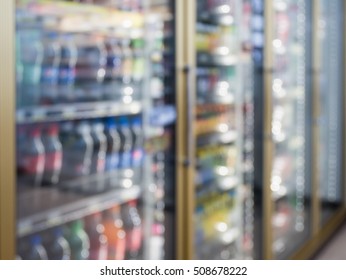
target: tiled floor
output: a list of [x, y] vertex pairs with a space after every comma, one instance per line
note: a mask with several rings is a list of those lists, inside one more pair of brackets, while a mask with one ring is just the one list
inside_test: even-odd
[[346, 260], [346, 222], [342, 227], [336, 234], [318, 254], [315, 258], [315, 259], [320, 260]]

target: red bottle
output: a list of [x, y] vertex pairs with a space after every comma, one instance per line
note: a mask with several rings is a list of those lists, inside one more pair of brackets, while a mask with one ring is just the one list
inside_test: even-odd
[[58, 183], [61, 171], [62, 165], [62, 146], [60, 141], [58, 137], [59, 129], [57, 124], [51, 124], [45, 128], [42, 140], [44, 146], [45, 152], [45, 164], [43, 176], [43, 183], [49, 185]]
[[20, 151], [18, 166], [18, 171], [20, 175], [19, 180], [23, 182], [24, 185], [29, 186], [41, 186], [45, 162], [45, 154], [44, 147], [41, 140], [41, 133], [39, 127], [35, 126], [30, 128], [27, 135], [27, 137], [21, 139], [26, 142], [19, 144], [24, 146]]

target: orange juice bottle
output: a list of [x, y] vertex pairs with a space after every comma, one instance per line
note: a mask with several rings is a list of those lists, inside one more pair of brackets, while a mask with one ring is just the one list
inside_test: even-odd
[[126, 234], [123, 228], [123, 222], [121, 218], [120, 210], [120, 206], [116, 205], [109, 209], [104, 212], [104, 218], [103, 222], [104, 228], [104, 233], [107, 238], [108, 242], [108, 260], [121, 260], [125, 259], [126, 243]]

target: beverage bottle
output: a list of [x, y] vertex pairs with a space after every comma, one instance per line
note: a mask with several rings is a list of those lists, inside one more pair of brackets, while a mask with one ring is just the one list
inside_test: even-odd
[[133, 75], [134, 81], [138, 83], [139, 82], [143, 79], [145, 71], [145, 67], [144, 48], [144, 40], [141, 38], [132, 40], [133, 46], [133, 57], [134, 55], [132, 70], [133, 68]]
[[118, 123], [118, 130], [120, 138], [120, 160], [119, 164], [120, 168], [127, 168], [131, 167], [131, 154], [133, 145], [132, 134], [130, 129], [129, 122], [127, 117], [120, 117]]
[[41, 77], [41, 103], [46, 104], [51, 104], [57, 101], [58, 88], [57, 87], [59, 75], [59, 68], [61, 51], [57, 36], [54, 32], [46, 34], [46, 38], [43, 42], [43, 55]]
[[68, 243], [63, 234], [63, 230], [61, 227], [57, 227], [50, 231], [50, 237], [46, 244], [48, 259], [53, 260], [69, 260], [71, 257], [71, 250]]
[[42, 239], [40, 235], [34, 235], [29, 238], [29, 247], [28, 249], [22, 256], [24, 260], [46, 260], [48, 259], [46, 250], [43, 246], [42, 243]]
[[121, 141], [120, 136], [116, 128], [116, 124], [114, 118], [107, 118], [105, 124], [105, 130], [104, 132], [107, 140], [106, 159], [106, 170], [109, 176], [109, 180], [108, 185], [111, 187], [116, 187], [117, 185], [117, 171], [119, 164], [119, 154]]
[[72, 122], [67, 122], [62, 125], [61, 130], [61, 140], [63, 148], [63, 156], [62, 177], [65, 179], [71, 179], [80, 177], [85, 176], [90, 174], [91, 156], [92, 156], [93, 144], [92, 138], [90, 134], [90, 127], [88, 123], [84, 121], [80, 121], [75, 127]]
[[86, 260], [89, 258], [90, 242], [89, 238], [83, 227], [84, 227], [84, 222], [81, 220], [77, 220], [73, 222], [72, 222], [70, 226], [67, 231], [66, 238], [69, 244], [71, 251], [71, 259], [76, 260]]
[[101, 213], [97, 212], [85, 218], [86, 227], [85, 228], [90, 240], [90, 250], [89, 259], [92, 260], [106, 260], [108, 256], [108, 242], [107, 238], [105, 234], [105, 229], [103, 224], [102, 223], [102, 218]]
[[122, 77], [123, 83], [128, 84], [130, 83], [132, 78], [133, 72], [133, 53], [130, 45], [131, 41], [127, 38], [126, 38], [121, 41], [122, 59]]
[[107, 141], [106, 137], [104, 133], [104, 127], [103, 122], [97, 121], [92, 124], [91, 135], [93, 143], [93, 147], [91, 161], [91, 171], [90, 169], [91, 174], [97, 174], [96, 182], [93, 182], [90, 191], [95, 192], [103, 191], [105, 187], [104, 175], [105, 167], [106, 161], [105, 163], [106, 157]]
[[21, 154], [19, 156], [18, 167], [19, 175], [19, 180], [23, 182], [23, 184], [30, 186], [41, 186], [45, 162], [45, 154], [44, 147], [41, 140], [41, 133], [39, 127], [35, 126], [30, 128], [28, 132], [28, 137], [22, 138], [22, 140], [25, 140], [24, 147], [20, 150]]
[[140, 182], [141, 176], [141, 168], [143, 159], [144, 145], [143, 132], [142, 125], [142, 121], [140, 117], [136, 117], [132, 119], [131, 131], [132, 135], [132, 156], [131, 163], [132, 167], [134, 170], [134, 180], [138, 183]]
[[109, 209], [104, 212], [104, 219], [103, 223], [105, 228], [105, 234], [107, 238], [108, 242], [108, 260], [121, 260], [125, 259], [126, 241], [126, 234], [123, 228], [123, 222], [121, 218], [120, 211], [120, 206], [117, 205]]
[[137, 259], [139, 255], [141, 247], [142, 241], [142, 225], [141, 218], [138, 212], [137, 207], [137, 201], [134, 200], [122, 206], [122, 215], [124, 223], [124, 227], [126, 234], [126, 259]]
[[36, 105], [39, 103], [40, 93], [40, 87], [41, 67], [43, 56], [43, 47], [41, 41], [41, 36], [40, 31], [33, 29], [29, 29], [25, 30], [21, 30], [20, 34], [21, 44], [22, 73], [22, 97], [23, 105]]
[[72, 35], [67, 34], [61, 37], [61, 51], [60, 60], [58, 81], [59, 85], [59, 92], [58, 100], [63, 102], [74, 101], [74, 87], [76, 75], [77, 50], [74, 40]]
[[59, 129], [57, 124], [51, 124], [45, 128], [42, 140], [44, 146], [45, 152], [45, 163], [43, 177], [43, 184], [49, 185], [58, 183], [61, 170], [62, 166], [62, 146], [58, 136], [59, 134]]
[[111, 38], [106, 42], [107, 58], [107, 63], [105, 76], [104, 83], [104, 92], [106, 99], [115, 100], [119, 99], [120, 92], [119, 91], [119, 85], [121, 81], [121, 73], [122, 67], [121, 62], [122, 64], [121, 56], [122, 56], [120, 48], [116, 39]]
[[106, 49], [104, 43], [98, 38], [93, 37], [89, 36], [79, 36], [78, 39], [78, 56], [76, 68], [76, 89], [75, 93], [76, 97], [79, 101], [96, 101], [102, 99], [103, 92], [102, 91], [103, 82], [104, 80], [106, 71], [107, 55]]

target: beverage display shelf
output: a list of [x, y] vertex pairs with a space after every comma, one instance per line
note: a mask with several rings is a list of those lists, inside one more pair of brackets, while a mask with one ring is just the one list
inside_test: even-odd
[[[216, 258], [215, 252], [216, 250], [219, 254], [220, 253], [220, 249], [227, 249], [223, 247], [228, 246], [234, 244], [239, 238], [240, 234], [239, 229], [235, 228], [230, 228], [223, 232], [218, 232], [220, 233], [218, 237], [219, 238], [208, 239], [208, 241], [196, 242], [195, 247], [199, 248], [197, 254], [199, 255], [197, 259], [204, 259], [208, 260], [212, 259], [219, 260], [220, 258], [218, 255]], [[231, 258], [229, 259], [236, 258], [236, 256], [230, 256]], [[232, 252], [235, 253], [237, 252]]]
[[200, 148], [211, 145], [226, 144], [230, 144], [235, 142], [238, 136], [238, 132], [234, 130], [230, 130], [226, 132], [215, 131], [211, 133], [207, 134], [202, 134], [198, 136], [197, 141], [197, 149]]
[[214, 54], [210, 52], [201, 51], [197, 51], [197, 65], [199, 66], [214, 67], [224, 67], [235, 66], [239, 61], [238, 57], [234, 55], [222, 55]]
[[196, 137], [203, 137], [208, 134], [223, 133], [225, 132], [219, 127], [224, 123], [215, 124], [213, 123], [210, 124], [204, 123], [197, 123], [196, 132]]
[[278, 190], [274, 191], [272, 191], [272, 198], [274, 202], [278, 202], [282, 199], [286, 198], [289, 194], [286, 187], [282, 186], [280, 186]]
[[18, 221], [17, 228], [17, 233], [18, 237], [22, 237], [26, 235], [44, 230], [49, 228], [67, 223], [71, 221], [79, 219], [90, 214], [104, 210], [111, 207], [116, 204], [121, 204], [140, 197], [141, 192], [139, 186], [135, 185], [129, 188], [118, 188], [94, 195], [79, 194], [74, 192], [62, 191], [57, 188], [34, 188], [28, 189], [18, 195], [17, 205], [19, 206], [17, 212]]
[[[235, 109], [234, 108], [234, 104], [222, 103], [202, 103], [196, 105], [196, 113], [198, 116], [203, 114], [204, 113], [209, 113], [213, 112], [218, 113], [224, 113], [229, 112], [230, 109]], [[230, 107], [231, 105], [231, 108]]]
[[50, 122], [90, 118], [95, 118], [113, 116], [132, 115], [140, 113], [142, 110], [142, 104], [136, 101], [129, 104], [124, 104], [117, 102], [100, 102], [80, 103], [76, 103], [46, 106], [29, 107], [25, 108], [17, 109], [16, 114], [16, 120], [18, 124], [34, 123], [41, 122]]
[[[66, 16], [89, 15], [94, 17], [99, 16], [106, 16], [113, 17], [113, 26], [120, 21], [126, 19], [132, 21], [138, 24], [143, 24], [144, 18], [143, 14], [137, 11], [123, 11], [110, 6], [105, 6], [94, 4], [74, 2], [64, 1], [59, 0], [55, 1], [43, 0], [36, 0], [35, 2], [29, 1], [19, 1], [16, 5], [17, 10], [25, 10], [25, 12], [38, 15], [51, 16]], [[105, 20], [103, 17], [102, 19], [104, 22]]]
[[209, 192], [217, 190], [222, 192], [225, 191], [229, 191], [236, 188], [239, 184], [240, 181], [238, 177], [234, 175], [229, 175], [231, 176], [218, 177], [214, 177], [214, 178], [210, 180], [206, 180], [198, 182], [196, 182], [196, 185], [197, 197], [204, 195], [207, 192]]
[[197, 21], [200, 23], [205, 23], [223, 26], [231, 26], [235, 24], [235, 20], [233, 15], [229, 13], [223, 13], [220, 9], [229, 7], [228, 5], [224, 5], [222, 6], [216, 7], [212, 10], [208, 11], [206, 10], [199, 14], [198, 15]]

